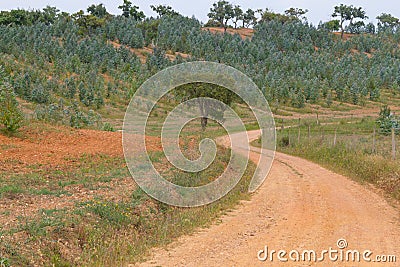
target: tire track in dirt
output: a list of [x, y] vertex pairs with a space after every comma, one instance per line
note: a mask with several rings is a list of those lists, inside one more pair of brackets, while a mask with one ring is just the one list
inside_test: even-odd
[[[348, 249], [361, 251], [370, 250], [376, 255], [397, 255], [397, 262], [400, 256], [400, 218], [398, 209], [388, 204], [385, 199], [361, 185], [341, 175], [334, 173], [304, 159], [277, 153], [270, 174], [265, 182], [249, 201], [242, 202], [238, 209], [221, 218], [221, 223], [214, 225], [207, 229], [203, 229], [192, 235], [182, 237], [165, 248], [157, 248], [152, 251], [152, 258], [138, 266], [315, 266], [399, 266], [394, 263], [389, 264], [358, 262], [331, 262], [328, 258], [323, 262], [278, 262], [276, 258], [273, 262], [262, 262], [257, 259], [257, 252], [267, 245], [269, 249], [290, 251], [314, 250], [320, 252], [331, 247], [337, 249], [336, 242], [343, 237], [348, 241]], [[260, 131], [253, 131], [248, 133], [251, 140], [256, 140]], [[253, 147], [250, 159], [256, 162], [259, 156]]]

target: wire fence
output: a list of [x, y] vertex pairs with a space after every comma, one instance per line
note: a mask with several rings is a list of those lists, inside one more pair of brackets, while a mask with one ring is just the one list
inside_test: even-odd
[[395, 160], [399, 158], [398, 151], [399, 136], [400, 128], [393, 128], [384, 130], [380, 129], [374, 121], [365, 121], [364, 119], [345, 121], [332, 121], [327, 118], [327, 122], [317, 120], [312, 121], [308, 120], [302, 121], [299, 119], [298, 123], [293, 123], [293, 120], [285, 122], [284, 120], [277, 122], [278, 137], [285, 140], [283, 145], [291, 146], [304, 145], [321, 145], [334, 147], [339, 145], [343, 145], [350, 151], [361, 151], [367, 154], [374, 154], [383, 156]]

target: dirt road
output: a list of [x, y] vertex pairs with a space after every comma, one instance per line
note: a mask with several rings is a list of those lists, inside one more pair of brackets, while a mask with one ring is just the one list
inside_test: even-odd
[[[391, 206], [380, 196], [361, 185], [343, 176], [334, 173], [306, 160], [278, 153], [277, 154], [270, 173], [266, 181], [248, 202], [244, 202], [234, 211], [223, 217], [220, 223], [191, 235], [181, 238], [164, 249], [157, 248], [152, 251], [152, 258], [140, 266], [315, 266], [400, 266], [400, 218], [398, 209]], [[318, 258], [321, 258], [321, 252], [330, 248], [340, 251], [357, 250], [362, 253], [366, 250], [372, 251], [372, 255], [365, 255], [373, 261], [348, 262], [344, 261], [331, 261], [326, 253], [324, 262], [298, 261], [279, 262], [277, 254], [273, 254], [273, 260], [260, 261], [257, 255], [260, 250], [264, 250], [267, 245], [269, 250], [299, 251], [300, 257], [304, 250], [316, 250]], [[374, 263], [376, 255], [397, 255], [397, 263]], [[349, 247], [340, 250], [337, 245], [338, 239], [345, 239]], [[250, 154], [250, 160], [257, 161], [259, 155], [254, 150]], [[248, 136], [253, 140], [259, 135], [259, 131], [251, 131]], [[266, 257], [262, 252], [259, 257]], [[288, 254], [282, 257], [290, 258]], [[297, 254], [291, 254], [295, 258]], [[336, 254], [332, 254], [334, 259]]]

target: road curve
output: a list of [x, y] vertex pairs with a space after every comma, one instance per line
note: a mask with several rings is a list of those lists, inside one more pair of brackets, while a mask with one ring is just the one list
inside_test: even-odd
[[[237, 209], [222, 217], [220, 223], [199, 231], [192, 235], [182, 237], [165, 248], [157, 248], [151, 251], [151, 259], [137, 266], [400, 266], [400, 217], [398, 208], [392, 206], [383, 198], [366, 187], [355, 182], [346, 177], [332, 172], [316, 164], [303, 159], [276, 152], [275, 160], [267, 180], [253, 196], [250, 201], [242, 202]], [[300, 254], [307, 250], [314, 250], [319, 258], [323, 250], [334, 249], [345, 253], [349, 250], [356, 250], [362, 253], [366, 250], [373, 251], [367, 258], [374, 260], [377, 255], [397, 255], [397, 263], [387, 263], [367, 262], [362, 259], [358, 262], [347, 261], [334, 261], [335, 253], [331, 261], [326, 253], [324, 262], [290, 260], [283, 262], [279, 261], [276, 254], [264, 261], [259, 260], [257, 254], [262, 258], [266, 254], [259, 252], [266, 247], [270, 250], [284, 250], [288, 253], [296, 249]], [[337, 244], [338, 239], [346, 239], [348, 247], [340, 251]], [[258, 162], [259, 155], [254, 147], [250, 153], [251, 161]], [[250, 140], [254, 140], [259, 136], [259, 131], [248, 132]], [[281, 259], [290, 257], [286, 254]], [[296, 259], [296, 254], [291, 255]]]

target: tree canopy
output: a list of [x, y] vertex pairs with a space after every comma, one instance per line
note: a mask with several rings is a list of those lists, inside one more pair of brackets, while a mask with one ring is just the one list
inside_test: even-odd
[[235, 29], [237, 28], [239, 21], [245, 20], [244, 19], [244, 13], [240, 6], [238, 5], [236, 5], [233, 10], [233, 16], [232, 20], [234, 24]]
[[387, 31], [385, 30], [390, 29], [391, 31], [395, 31], [397, 27], [399, 27], [400, 26], [400, 22], [398, 18], [395, 17], [390, 14], [382, 13], [381, 15], [377, 16], [378, 21], [379, 20], [378, 24], [378, 28], [382, 31]]
[[103, 4], [100, 4], [98, 5], [93, 4], [87, 8], [87, 12], [91, 13], [90, 14], [99, 18], [103, 18], [110, 15], [107, 11]]
[[308, 11], [306, 8], [304, 11], [304, 9], [292, 7], [285, 11], [285, 15], [292, 17], [294, 17], [298, 19], [299, 20], [306, 19], [305, 14], [309, 12]]
[[340, 18], [339, 25], [340, 23], [341, 33], [341, 38], [343, 38], [344, 32], [345, 31], [344, 22], [349, 21], [350, 26], [354, 25], [353, 23], [355, 19], [361, 19], [363, 20], [368, 18], [368, 16], [366, 16], [366, 12], [361, 8], [363, 7], [355, 7], [352, 5], [347, 5], [341, 4], [340, 6], [336, 6], [334, 7], [334, 11], [332, 15], [334, 18], [338, 17]]
[[225, 106], [220, 103], [216, 101], [209, 101], [203, 98], [209, 98], [220, 101], [228, 106], [230, 106], [235, 98], [235, 94], [231, 91], [218, 85], [205, 83], [192, 83], [183, 85], [175, 89], [175, 94], [180, 101], [184, 101], [196, 98], [198, 98], [196, 102], [200, 112], [201, 116], [201, 121], [202, 129], [205, 130], [207, 126], [208, 122], [208, 116], [212, 114], [216, 115], [218, 120], [223, 120], [224, 118]]
[[228, 27], [228, 22], [234, 17], [235, 13], [233, 6], [228, 2], [224, 0], [222, 0], [215, 3], [214, 3], [212, 8], [210, 8], [210, 12], [208, 15], [209, 18], [214, 20], [218, 22], [224, 29], [226, 31]]
[[158, 14], [159, 18], [163, 17], [164, 16], [168, 16], [175, 15], [179, 14], [177, 12], [173, 10], [171, 6], [161, 5], [156, 6], [152, 5], [151, 4], [151, 9]]
[[338, 31], [340, 28], [340, 21], [338, 20], [333, 20], [323, 23], [321, 23], [319, 27], [320, 28], [324, 29], [330, 32]]
[[255, 16], [255, 11], [251, 9], [248, 9], [243, 15], [243, 27], [249, 27], [251, 25], [256, 25], [257, 21], [256, 14]]
[[138, 21], [142, 21], [146, 17], [142, 10], [141, 12], [138, 6], [133, 5], [129, 0], [124, 0], [123, 4], [121, 6], [117, 7], [122, 10], [122, 15], [127, 18], [129, 17], [133, 17], [134, 19]]
[[259, 23], [273, 21], [278, 21], [281, 23], [285, 23], [297, 20], [297, 17], [295, 16], [282, 14], [273, 12], [267, 8], [264, 10], [259, 10], [259, 12], [261, 15], [261, 17]]

